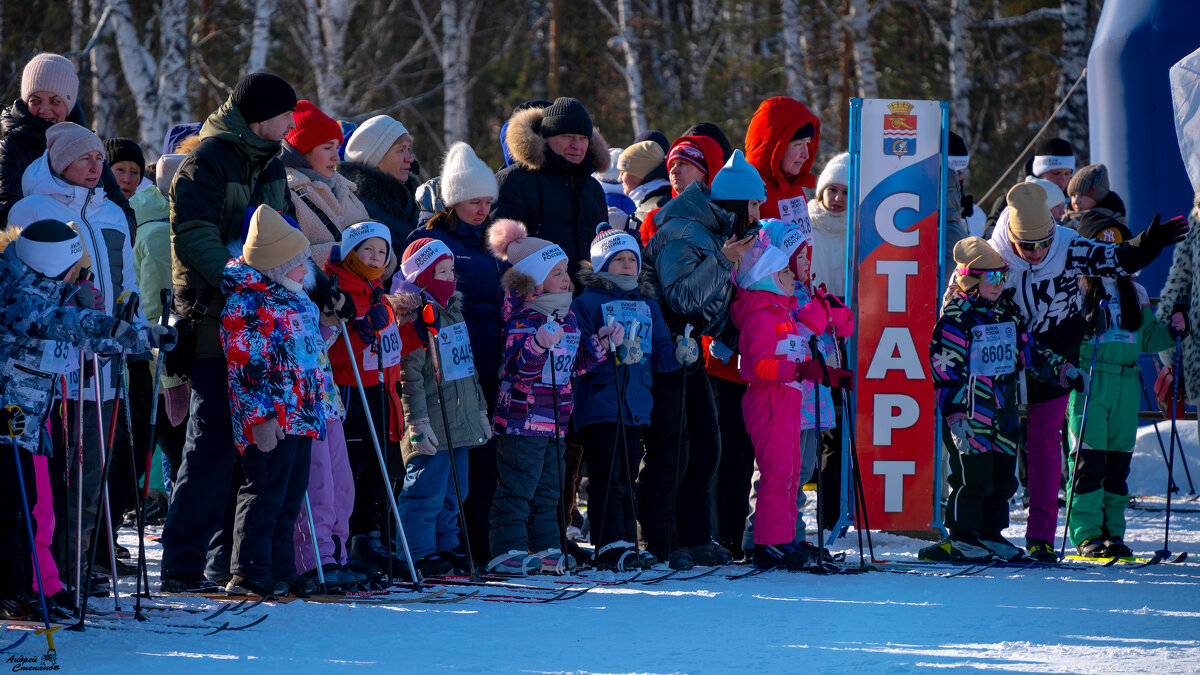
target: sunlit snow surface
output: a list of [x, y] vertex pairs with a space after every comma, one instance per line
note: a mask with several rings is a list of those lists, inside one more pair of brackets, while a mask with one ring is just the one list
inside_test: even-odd
[[[1085, 673], [1138, 672], [1195, 672], [1200, 670], [1200, 512], [1200, 502], [1192, 502], [1171, 518], [1171, 550], [1192, 552], [1189, 562], [1141, 569], [1031, 570], [991, 569], [975, 576], [954, 578], [876, 573], [830, 577], [774, 572], [734, 582], [721, 577], [747, 568], [731, 568], [697, 581], [596, 588], [578, 599], [543, 605], [492, 603], [474, 599], [451, 605], [362, 606], [294, 603], [266, 608], [271, 617], [257, 628], [205, 637], [198, 632], [164, 634], [147, 631], [169, 619], [111, 624], [117, 629], [89, 628], [85, 633], [57, 632], [57, 662], [63, 672], [178, 674], [198, 671], [322, 673], [343, 671], [413, 673], [789, 673], [960, 670]], [[1131, 484], [1135, 493], [1165, 495], [1166, 471], [1150, 428], [1140, 434]], [[1131, 510], [1127, 542], [1143, 555], [1161, 547], [1165, 513]], [[875, 532], [876, 556], [896, 559], [913, 558], [921, 541]], [[1194, 478], [1200, 488], [1200, 453], [1196, 453], [1196, 423], [1180, 425]], [[45, 651], [44, 638], [32, 636], [15, 652], [39, 658]], [[1025, 514], [1017, 509], [1006, 535], [1022, 544]], [[858, 559], [854, 532], [834, 546]], [[165, 597], [154, 601], [217, 607], [206, 601]], [[157, 589], [158, 543], [151, 541], [151, 572]], [[1177, 459], [1176, 476], [1187, 499], [1187, 481]], [[136, 551], [136, 538], [124, 529], [121, 542]], [[94, 604], [111, 609], [111, 598]]]

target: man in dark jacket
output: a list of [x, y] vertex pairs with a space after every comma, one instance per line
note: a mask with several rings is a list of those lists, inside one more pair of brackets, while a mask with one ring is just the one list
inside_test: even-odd
[[603, 188], [591, 174], [606, 171], [611, 161], [606, 142], [594, 128], [588, 112], [580, 102], [571, 98], [560, 97], [547, 108], [531, 108], [516, 112], [508, 122], [505, 142], [515, 162], [498, 173], [499, 197], [492, 208], [493, 219], [508, 218], [525, 223], [531, 236], [545, 238], [560, 246], [567, 253], [573, 275], [580, 261], [589, 258], [589, 247], [598, 224], [609, 222]]
[[191, 345], [185, 339], [179, 348], [191, 351], [194, 359], [186, 373], [191, 383], [190, 419], [182, 461], [163, 533], [162, 588], [163, 592], [221, 592], [216, 585], [229, 579], [233, 510], [230, 504], [242, 480], [231, 424], [227, 368], [219, 337], [219, 322], [225, 299], [220, 290], [224, 265], [240, 252], [244, 213], [262, 204], [291, 213], [284, 165], [278, 158], [283, 137], [295, 126], [291, 115], [298, 99], [290, 85], [276, 76], [258, 72], [240, 80], [229, 99], [208, 117], [201, 131], [200, 145], [182, 162], [171, 189], [172, 276], [176, 295], [175, 312], [196, 323]]
[[[72, 63], [64, 57], [55, 54], [43, 53], [34, 57], [24, 68], [21, 84], [21, 98], [0, 113], [0, 223], [7, 222], [8, 214], [13, 205], [23, 197], [22, 179], [25, 169], [46, 151], [46, 131], [54, 124], [65, 121], [73, 122], [83, 127], [88, 127], [82, 110], [76, 102], [78, 91], [78, 80]], [[135, 215], [106, 162], [102, 170], [101, 182], [109, 199], [122, 208], [129, 222], [130, 234], [136, 229]]]

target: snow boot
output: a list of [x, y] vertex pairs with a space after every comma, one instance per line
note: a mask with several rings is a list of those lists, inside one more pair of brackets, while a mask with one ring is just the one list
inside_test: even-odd
[[[358, 575], [347, 571], [334, 563], [327, 563], [321, 566], [321, 571], [324, 578], [325, 591], [331, 594], [343, 593], [360, 590]], [[321, 577], [315, 568], [303, 574], [307, 579], [315, 580], [319, 585]]]
[[570, 554], [565, 554], [557, 548], [549, 548], [534, 554], [534, 557], [540, 561], [540, 572], [548, 574], [564, 575], [578, 567], [576, 560]]
[[1033, 538], [1027, 538], [1026, 541], [1029, 557], [1037, 562], [1048, 563], [1055, 563], [1059, 561], [1051, 543], [1041, 540]]
[[454, 550], [448, 550], [436, 553], [449, 567], [447, 574], [456, 574], [460, 575], [469, 573], [471, 569], [468, 558], [464, 553]]
[[711, 539], [708, 543], [700, 545], [682, 548], [687, 552], [695, 565], [704, 566], [716, 566], [727, 565], [731, 563], [733, 559], [732, 554], [726, 549]]
[[358, 583], [361, 587], [367, 590], [382, 590], [391, 584], [385, 573], [371, 566], [365, 565], [351, 558], [346, 561], [348, 562], [340, 567], [348, 574], [359, 578]]
[[1005, 538], [999, 530], [989, 532], [979, 531], [976, 534], [980, 543], [993, 554], [1002, 559], [1009, 561], [1015, 561], [1025, 558], [1024, 552]]
[[282, 582], [286, 584], [290, 593], [298, 598], [304, 598], [320, 592], [319, 581], [315, 578], [310, 578], [304, 575], [294, 573], [286, 575], [283, 575], [275, 578], [277, 582]]
[[401, 557], [389, 554], [379, 538], [369, 535], [352, 535], [349, 544], [349, 557], [368, 567], [386, 575], [390, 572], [391, 576], [400, 579], [408, 580], [409, 572], [406, 560]]
[[269, 576], [248, 578], [233, 574], [225, 590], [231, 595], [256, 595], [268, 600], [280, 597], [286, 597], [289, 593], [289, 585], [283, 581], [278, 581]]
[[992, 551], [984, 545], [972, 530], [960, 533], [951, 532], [950, 541], [952, 559], [969, 562], [984, 562], [994, 559]]
[[218, 585], [205, 577], [202, 572], [161, 577], [160, 588], [161, 593], [182, 594], [212, 594], [221, 593], [223, 589]]
[[835, 562], [833, 557], [828, 549], [820, 549], [815, 545], [807, 541], [803, 541], [795, 544], [798, 548], [803, 548], [815, 562], [819, 556], [824, 562], [831, 563]]
[[[53, 596], [45, 596], [46, 609], [51, 622], [60, 622], [72, 618], [73, 614], [54, 600]], [[39, 606], [40, 609], [40, 601]]]
[[944, 562], [953, 560], [950, 537], [946, 537], [935, 544], [920, 549], [918, 553], [918, 559], [927, 561]]
[[5, 598], [0, 598], [0, 619], [7, 621], [41, 621], [42, 617], [40, 602], [36, 595], [22, 592]]
[[653, 568], [661, 562], [653, 555], [650, 552], [643, 549], [637, 549], [636, 553], [638, 557], [638, 566], [645, 571]]
[[422, 557], [414, 561], [414, 566], [422, 577], [441, 576], [450, 572], [451, 566], [447, 561], [438, 554], [434, 553]]
[[1076, 547], [1079, 556], [1089, 558], [1112, 557], [1107, 555], [1105, 542], [1101, 536], [1094, 536], [1086, 539]]
[[592, 562], [593, 567], [600, 570], [608, 570], [620, 572], [639, 570], [641, 567], [637, 550], [633, 543], [621, 540], [607, 544], [597, 549], [596, 554]]
[[668, 566], [673, 570], [685, 571], [693, 568], [696, 565], [687, 549], [679, 548], [670, 552], [667, 558]]
[[537, 557], [520, 550], [513, 550], [495, 557], [488, 563], [486, 569], [488, 573], [509, 576], [525, 576], [538, 573], [541, 569], [541, 562]]
[[1121, 558], [1134, 556], [1134, 552], [1126, 545], [1119, 536], [1114, 538], [1109, 538], [1106, 542], [1103, 556], [1110, 557]]
[[[118, 576], [123, 577], [136, 577], [139, 573], [139, 569], [137, 565], [132, 564], [125, 562], [118, 558], [116, 562]], [[108, 559], [102, 562], [97, 560], [94, 567], [96, 572], [108, 576], [112, 576]]]
[[806, 549], [791, 543], [775, 545], [756, 544], [754, 548], [754, 566], [763, 569], [785, 569], [791, 571], [797, 571], [807, 569], [814, 564], [815, 559]]

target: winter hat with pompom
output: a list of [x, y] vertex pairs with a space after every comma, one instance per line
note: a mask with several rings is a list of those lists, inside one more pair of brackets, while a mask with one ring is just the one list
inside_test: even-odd
[[789, 266], [789, 257], [784, 251], [772, 245], [769, 236], [761, 229], [752, 247], [743, 254], [735, 271], [735, 279], [738, 287], [748, 290], [762, 290], [789, 296], [793, 290], [783, 288], [779, 281], [777, 274]]
[[567, 260], [567, 256], [561, 247], [547, 240], [528, 236], [525, 225], [509, 218], [496, 221], [488, 230], [488, 247], [495, 257], [509, 262], [517, 273], [530, 277], [535, 285], [542, 284], [550, 272], [558, 262]]
[[40, 274], [52, 279], [59, 279], [77, 262], [81, 259], [84, 249], [79, 235], [71, 228], [60, 221], [49, 219], [37, 221], [22, 229], [15, 243], [15, 256], [29, 267]]
[[590, 259], [595, 272], [605, 272], [610, 261], [619, 253], [623, 251], [630, 251], [636, 256], [639, 273], [642, 265], [641, 247], [637, 239], [625, 231], [610, 228], [608, 224], [602, 224], [598, 229], [597, 234], [590, 245]]
[[449, 207], [474, 199], [490, 197], [495, 200], [498, 196], [498, 189], [495, 175], [467, 143], [457, 141], [448, 150], [442, 168], [440, 183], [440, 191], [444, 204]]

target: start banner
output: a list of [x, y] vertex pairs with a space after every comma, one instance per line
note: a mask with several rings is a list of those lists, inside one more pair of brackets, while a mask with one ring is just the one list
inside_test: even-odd
[[846, 286], [858, 316], [853, 359], [858, 377], [855, 406], [857, 450], [872, 529], [927, 530], [941, 527], [939, 499], [941, 468], [937, 413], [926, 354], [938, 315], [945, 276], [943, 268], [945, 222], [947, 106], [944, 102], [879, 99], [853, 99], [850, 118], [849, 215]]

